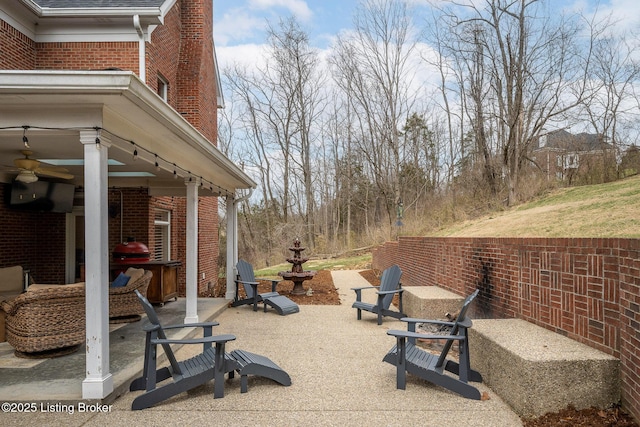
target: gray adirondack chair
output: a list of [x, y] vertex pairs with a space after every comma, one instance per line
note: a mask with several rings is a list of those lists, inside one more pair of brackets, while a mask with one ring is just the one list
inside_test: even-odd
[[[456, 320], [452, 322], [410, 318], [404, 318], [400, 320], [408, 323], [408, 331], [390, 330], [386, 334], [396, 337], [397, 343], [382, 360], [396, 366], [397, 372], [397, 389], [406, 389], [406, 372], [457, 393], [466, 398], [480, 400], [481, 396], [480, 391], [468, 382], [482, 382], [482, 377], [480, 373], [471, 369], [470, 364], [468, 340], [468, 330], [472, 325], [472, 321], [467, 315], [468, 307], [480, 291], [476, 290], [466, 298]], [[415, 328], [417, 323], [429, 323], [450, 328], [447, 335], [432, 335], [416, 333]], [[416, 339], [424, 339], [447, 340], [439, 355], [430, 353], [416, 345]], [[446, 358], [455, 340], [459, 343], [459, 363]]]
[[[272, 281], [271, 292], [259, 294], [256, 289], [259, 283], [255, 276], [252, 265], [245, 261], [240, 259], [236, 265], [238, 276], [235, 281], [236, 285], [235, 297], [231, 305], [234, 307], [242, 305], [253, 305], [253, 311], [257, 311], [257, 304], [263, 301], [265, 313], [267, 310], [267, 306], [271, 306], [281, 315], [286, 315], [299, 312], [299, 307], [295, 302], [283, 295], [281, 295], [276, 291], [276, 287], [280, 280], [276, 279], [268, 279]], [[239, 290], [241, 284], [245, 291], [246, 297], [242, 299], [239, 296]]]
[[[137, 295], [147, 315], [148, 323], [143, 328], [146, 332], [146, 339], [143, 375], [130, 383], [130, 391], [145, 390], [143, 394], [135, 398], [132, 404], [132, 410], [145, 409], [171, 397], [210, 381], [214, 379], [214, 398], [224, 398], [224, 375], [228, 374], [231, 379], [236, 371], [241, 377], [241, 393], [247, 392], [248, 375], [256, 375], [266, 377], [286, 386], [292, 385], [288, 374], [267, 357], [241, 350], [235, 350], [230, 353], [225, 353], [225, 344], [236, 339], [234, 335], [227, 334], [212, 336], [212, 327], [217, 326], [219, 322], [210, 322], [163, 326], [152, 306], [145, 297], [136, 290]], [[170, 344], [203, 344], [203, 352], [184, 361], [177, 361]], [[197, 327], [203, 329], [204, 337], [189, 339], [168, 339], [164, 330]], [[158, 346], [161, 346], [169, 361], [169, 367], [157, 368]], [[158, 385], [169, 378], [173, 380], [157, 387]]]
[[[400, 279], [402, 272], [398, 265], [393, 265], [383, 271], [379, 287], [370, 286], [366, 287], [350, 288], [356, 292], [356, 300], [353, 304], [352, 307], [357, 309], [357, 319], [361, 321], [362, 315], [362, 310], [377, 314], [378, 325], [382, 324], [382, 320], [383, 316], [389, 316], [400, 319], [407, 316], [403, 312], [403, 304], [402, 300], [403, 290], [401, 286]], [[374, 304], [362, 301], [362, 290], [377, 289], [377, 302]], [[399, 311], [390, 310], [391, 303], [395, 294], [399, 295]]]

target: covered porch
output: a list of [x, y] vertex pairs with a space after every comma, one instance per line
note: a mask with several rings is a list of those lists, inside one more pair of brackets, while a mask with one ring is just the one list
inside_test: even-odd
[[[237, 258], [236, 207], [242, 191], [255, 187], [255, 183], [219, 150], [132, 72], [122, 71], [0, 71], [0, 165], [0, 182], [9, 183], [19, 174], [34, 175], [34, 179], [43, 179], [37, 171], [14, 170], [12, 161], [23, 156], [26, 149], [43, 165], [64, 167], [67, 171], [63, 182], [73, 184], [83, 207], [86, 290], [86, 353], [82, 353], [85, 377], [81, 382], [82, 399], [103, 399], [114, 392], [114, 381], [109, 357], [110, 341], [108, 307], [108, 284], [110, 279], [108, 227], [109, 209], [107, 192], [111, 188], [143, 188], [152, 196], [173, 196], [186, 198], [185, 224], [186, 256], [185, 266], [186, 296], [181, 315], [183, 322], [201, 321], [201, 310], [198, 305], [198, 198], [202, 196], [225, 197], [227, 204], [227, 269], [231, 272]], [[73, 254], [67, 245], [66, 283], [71, 283]], [[68, 226], [64, 237], [70, 242], [72, 231]], [[233, 281], [226, 289], [233, 291]]]
[[[2, 381], [0, 385], [0, 401], [46, 401], [68, 403], [82, 401], [82, 384], [84, 376], [85, 354], [81, 351], [61, 357], [44, 359], [26, 359], [16, 358], [13, 354], [13, 349], [6, 343], [0, 343], [0, 370], [2, 370]], [[113, 324], [109, 327], [111, 371], [113, 376], [114, 388], [113, 392], [103, 399], [96, 399], [102, 403], [108, 404], [127, 392], [131, 380], [140, 374], [143, 369], [145, 333], [142, 328], [143, 322]], [[213, 321], [226, 309], [228, 302], [225, 298], [202, 298], [197, 301], [200, 321]], [[186, 307], [186, 298], [179, 298], [176, 302], [155, 308], [164, 324], [180, 324], [183, 320]], [[187, 338], [200, 331], [196, 329], [174, 331], [172, 338]]]

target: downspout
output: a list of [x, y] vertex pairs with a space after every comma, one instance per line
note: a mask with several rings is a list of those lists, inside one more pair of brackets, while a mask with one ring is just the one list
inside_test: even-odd
[[234, 279], [236, 274], [235, 267], [238, 259], [237, 206], [241, 203], [251, 197], [253, 191], [253, 187], [248, 194], [238, 199], [230, 200], [230, 197], [227, 197], [227, 244], [226, 289], [226, 299], [233, 299], [235, 296], [235, 287], [236, 285]]
[[146, 50], [145, 37], [144, 32], [140, 23], [140, 19], [139, 15], [133, 15], [133, 24], [135, 28], [138, 35], [139, 41], [139, 76], [142, 81], [146, 84]]

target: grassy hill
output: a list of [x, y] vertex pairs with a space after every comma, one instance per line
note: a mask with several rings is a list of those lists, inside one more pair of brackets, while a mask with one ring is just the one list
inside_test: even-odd
[[606, 184], [568, 188], [556, 190], [537, 200], [472, 221], [467, 221], [433, 233], [434, 236], [481, 237], [613, 237], [640, 238], [640, 176], [634, 176], [626, 179]]
[[[640, 175], [606, 184], [558, 189], [534, 201], [481, 218], [456, 224], [428, 235], [434, 236], [453, 237], [609, 237], [640, 238]], [[371, 253], [362, 255], [323, 260], [312, 259], [305, 263], [304, 268], [313, 270], [350, 268], [357, 269], [368, 268], [371, 258]], [[265, 268], [255, 273], [260, 276], [277, 277], [277, 272], [290, 269], [291, 265], [287, 263]]]

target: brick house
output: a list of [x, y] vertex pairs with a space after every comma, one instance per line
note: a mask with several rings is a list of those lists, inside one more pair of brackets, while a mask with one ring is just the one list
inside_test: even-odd
[[584, 180], [589, 183], [602, 182], [607, 168], [615, 164], [615, 152], [612, 145], [608, 143], [603, 135], [589, 134], [585, 133], [573, 134], [564, 130], [557, 130], [543, 135], [538, 138], [537, 143], [533, 150], [534, 159], [540, 168], [546, 173], [547, 179], [555, 179], [571, 184], [580, 179]]
[[[197, 296], [206, 293], [209, 283], [218, 277], [218, 197], [226, 197], [229, 229], [227, 267], [235, 265], [235, 203], [238, 190], [253, 188], [255, 183], [215, 147], [217, 110], [222, 105], [213, 42], [213, 0], [0, 0], [0, 217], [4, 232], [0, 237], [0, 266], [23, 265], [39, 283], [71, 283], [86, 277], [86, 306], [102, 315], [87, 317], [87, 377], [83, 383], [83, 398], [103, 398], [112, 392], [109, 368], [107, 287], [111, 274], [109, 262], [115, 246], [130, 236], [148, 245], [153, 261], [179, 261], [178, 293], [188, 298], [185, 320], [197, 320]], [[16, 185], [46, 185], [44, 202], [29, 209], [19, 209], [13, 198]], [[58, 188], [72, 188], [64, 200], [53, 200]], [[25, 168], [15, 164], [14, 159], [38, 159]]]

